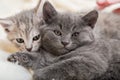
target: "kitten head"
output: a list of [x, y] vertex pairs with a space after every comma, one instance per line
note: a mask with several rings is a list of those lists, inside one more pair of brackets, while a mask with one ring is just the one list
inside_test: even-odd
[[43, 47], [47, 50], [55, 55], [59, 55], [64, 54], [68, 52], [77, 48], [78, 47], [92, 43], [94, 41], [94, 37], [92, 31], [97, 20], [98, 16], [98, 15], [97, 11], [94, 10], [90, 12], [84, 16], [80, 16], [79, 14], [71, 14], [66, 13], [62, 14], [58, 13], [52, 5], [48, 2], [46, 2], [43, 7], [43, 19], [44, 19], [46, 23], [42, 39]]
[[37, 5], [37, 8], [35, 8], [31, 10], [20, 12], [20, 13], [14, 16], [8, 17], [10, 18], [0, 19], [0, 23], [6, 32], [7, 34], [8, 39], [13, 43], [17, 46], [16, 47], [22, 51], [37, 51], [39, 49], [40, 45], [41, 38], [39, 28], [40, 30], [39, 25], [40, 27], [42, 20], [41, 22], [40, 16], [38, 16], [36, 12], [38, 11], [36, 11], [38, 7]]

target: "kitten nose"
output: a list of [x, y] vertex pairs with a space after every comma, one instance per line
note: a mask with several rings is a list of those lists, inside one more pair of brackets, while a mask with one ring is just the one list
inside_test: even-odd
[[29, 52], [33, 49], [31, 48], [26, 48], [28, 52], [29, 50]]
[[62, 40], [62, 44], [65, 46], [69, 44], [69, 42], [63, 42]]

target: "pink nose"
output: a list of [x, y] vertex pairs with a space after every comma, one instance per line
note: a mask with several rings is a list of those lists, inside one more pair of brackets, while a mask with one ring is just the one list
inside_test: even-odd
[[60, 42], [65, 46], [69, 44], [69, 42], [68, 42]]
[[26, 48], [28, 52], [29, 50], [29, 52], [33, 49], [31, 48]]

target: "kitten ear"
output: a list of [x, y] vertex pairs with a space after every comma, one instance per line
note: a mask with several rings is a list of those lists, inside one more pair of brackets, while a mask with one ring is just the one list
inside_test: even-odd
[[10, 32], [13, 28], [13, 23], [14, 25], [13, 21], [6, 19], [0, 19], [0, 25], [3, 27], [6, 32]]
[[40, 17], [42, 16], [42, 11], [44, 3], [48, 0], [39, 0], [37, 5], [34, 9], [35, 14]]
[[37, 5], [34, 9], [35, 14], [39, 12], [41, 3], [41, 0], [39, 0]]
[[55, 17], [57, 15], [57, 11], [55, 9], [51, 4], [52, 3], [50, 3], [47, 1], [46, 1], [43, 6], [43, 19], [44, 19], [46, 23], [48, 23], [52, 22], [52, 21]]
[[94, 28], [95, 24], [97, 21], [98, 16], [98, 12], [95, 10], [92, 11], [88, 13], [88, 14], [83, 17], [82, 16], [82, 20], [84, 20], [87, 24], [88, 25], [92, 28]]

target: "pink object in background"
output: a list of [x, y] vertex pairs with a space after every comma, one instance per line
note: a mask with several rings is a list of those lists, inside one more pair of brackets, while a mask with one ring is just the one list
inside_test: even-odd
[[[103, 9], [112, 5], [114, 5], [118, 3], [120, 3], [120, 0], [97, 0], [97, 2], [96, 2], [98, 6], [96, 7], [100, 10], [104, 10]], [[114, 13], [119, 13], [120, 15], [120, 7], [113, 10]]]

